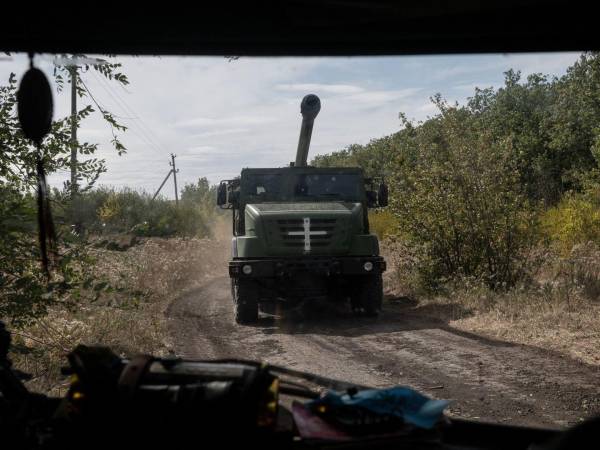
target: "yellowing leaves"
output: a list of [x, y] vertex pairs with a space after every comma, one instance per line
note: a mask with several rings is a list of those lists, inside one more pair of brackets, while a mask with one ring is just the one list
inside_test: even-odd
[[581, 243], [591, 242], [600, 243], [600, 209], [590, 201], [586, 199], [581, 195], [570, 194], [566, 196], [560, 201], [558, 205], [549, 209], [541, 215], [540, 222], [540, 226], [544, 237], [565, 256], [569, 254], [574, 246]]

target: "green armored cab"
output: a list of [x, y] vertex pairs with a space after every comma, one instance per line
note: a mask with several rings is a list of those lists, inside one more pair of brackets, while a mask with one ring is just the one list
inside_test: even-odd
[[306, 95], [301, 104], [302, 122], [296, 160], [290, 167], [243, 169], [239, 178], [223, 181], [219, 185], [217, 202], [221, 207], [232, 209], [233, 234], [232, 243], [232, 259], [229, 264], [236, 321], [242, 324], [256, 322], [259, 308], [271, 312], [276, 304], [293, 305], [300, 301], [350, 301], [353, 310], [371, 316], [378, 315], [382, 302], [382, 273], [385, 269], [385, 261], [379, 254], [378, 238], [369, 232], [368, 208], [387, 206], [387, 186], [382, 182], [376, 191], [372, 190], [374, 181], [364, 178], [361, 168], [319, 168], [307, 166], [307, 159], [314, 120], [320, 109], [320, 99], [315, 95]]

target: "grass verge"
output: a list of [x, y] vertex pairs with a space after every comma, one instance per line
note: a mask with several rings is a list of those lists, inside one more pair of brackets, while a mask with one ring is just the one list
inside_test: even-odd
[[13, 344], [10, 356], [15, 366], [33, 376], [27, 384], [31, 390], [53, 394], [63, 394], [68, 385], [68, 380], [60, 374], [60, 367], [66, 364], [65, 355], [78, 344], [109, 346], [122, 356], [144, 353], [159, 355], [170, 354], [172, 346], [167, 333], [165, 311], [171, 301], [184, 291], [197, 285], [217, 270], [222, 271], [225, 247], [221, 241], [209, 239], [148, 238], [126, 251], [112, 251], [98, 248], [93, 251], [94, 270], [109, 280], [110, 284], [119, 288], [97, 297], [85, 294], [74, 308], [67, 308], [57, 305], [50, 308], [49, 314], [23, 329], [11, 329], [13, 336]]
[[389, 269], [385, 276], [386, 289], [392, 296], [409, 298], [416, 301], [415, 310], [427, 311], [427, 315], [441, 319], [453, 328], [496, 339], [553, 350], [591, 365], [600, 365], [600, 251], [593, 243], [575, 247], [565, 259], [551, 252], [544, 252], [544, 260], [539, 270], [532, 279], [513, 288], [493, 290], [482, 283], [466, 279], [449, 283], [441, 294], [432, 294], [421, 291], [415, 286], [414, 263], [415, 256], [404, 250], [401, 244], [389, 244], [383, 246]]

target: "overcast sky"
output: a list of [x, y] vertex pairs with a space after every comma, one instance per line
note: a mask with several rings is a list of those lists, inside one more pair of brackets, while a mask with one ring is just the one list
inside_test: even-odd
[[[560, 76], [579, 57], [578, 53], [553, 53], [549, 54], [343, 58], [243, 58], [233, 61], [217, 57], [117, 57], [131, 83], [125, 89], [113, 82], [107, 82], [91, 71], [81, 76], [101, 106], [117, 115], [129, 128], [121, 137], [129, 152], [119, 158], [110, 145], [111, 131], [98, 115], [84, 121], [79, 132], [80, 140], [100, 143], [98, 157], [106, 159], [109, 171], [101, 176], [99, 185], [128, 186], [154, 192], [168, 171], [169, 153], [177, 154], [178, 180], [180, 186], [206, 176], [212, 183], [237, 175], [242, 167], [260, 167], [283, 166], [294, 160], [300, 122], [299, 103], [304, 94], [315, 93], [321, 98], [322, 108], [315, 124], [310, 155], [336, 151], [354, 143], [363, 143], [399, 130], [398, 114], [403, 111], [411, 119], [422, 120], [436, 112], [429, 98], [438, 92], [449, 101], [463, 103], [477, 87], [500, 86], [506, 69], [521, 70], [524, 75], [537, 72]], [[11, 71], [19, 76], [28, 68], [25, 55], [13, 55], [12, 60], [0, 60], [0, 80], [7, 80]], [[69, 88], [55, 95], [55, 118], [67, 116], [70, 107]], [[37, 57], [37, 64], [51, 76], [52, 56]], [[59, 186], [67, 178], [66, 172], [51, 176], [51, 184]], [[173, 186], [167, 186], [165, 195], [173, 197]]]

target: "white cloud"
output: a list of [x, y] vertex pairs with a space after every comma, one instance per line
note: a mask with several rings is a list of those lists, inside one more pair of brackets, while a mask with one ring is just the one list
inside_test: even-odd
[[210, 153], [214, 153], [218, 151], [218, 148], [217, 148], [213, 146], [197, 146], [195, 147], [191, 147], [185, 150], [186, 155], [187, 154]]
[[566, 53], [544, 54], [511, 54], [503, 56], [504, 60], [500, 65], [506, 68], [513, 68], [521, 71], [524, 76], [534, 73], [554, 74], [559, 73], [563, 73], [567, 67], [573, 64], [580, 56], [580, 52], [564, 52]]
[[333, 84], [311, 83], [296, 83], [294, 84], [279, 84], [275, 86], [275, 89], [281, 91], [308, 93], [314, 93], [321, 94], [319, 93], [336, 94], [353, 94], [363, 92], [364, 89], [358, 86], [345, 84]]
[[200, 117], [184, 120], [176, 122], [173, 126], [177, 128], [192, 128], [221, 127], [225, 126], [228, 127], [232, 125], [261, 125], [274, 122], [276, 119], [272, 117], [256, 116], [233, 116], [229, 117], [222, 117], [218, 118]]
[[[525, 75], [532, 72], [562, 73], [577, 58], [577, 54], [542, 54], [538, 55], [499, 55], [360, 58], [244, 58], [231, 62], [219, 57], [200, 58], [192, 57], [118, 57], [131, 83], [125, 90], [90, 73], [81, 75], [103, 107], [119, 116], [130, 130], [120, 135], [129, 152], [119, 158], [110, 144], [111, 130], [97, 114], [85, 120], [79, 133], [81, 139], [99, 143], [98, 156], [107, 159], [108, 171], [100, 177], [100, 184], [156, 190], [169, 169], [170, 152], [178, 155], [178, 182], [182, 185], [206, 176], [213, 182], [234, 176], [243, 167], [284, 166], [294, 159], [301, 117], [299, 109], [301, 98], [311, 92], [321, 96], [322, 108], [314, 127], [311, 155], [339, 150], [353, 143], [365, 143], [372, 139], [397, 131], [400, 127], [398, 112], [405, 112], [410, 118], [421, 120], [437, 111], [428, 98], [437, 91], [450, 100], [462, 102], [474, 92], [469, 87], [502, 84], [502, 71], [511, 67], [522, 70]], [[0, 80], [7, 80], [10, 70], [21, 75], [28, 67], [27, 55], [15, 55], [13, 60], [0, 63]], [[69, 91], [55, 95], [55, 118], [69, 115], [70, 102]], [[69, 174], [61, 173], [50, 176], [53, 185], [60, 185]], [[50, 60], [39, 62], [50, 78], [52, 67]], [[79, 99], [79, 105], [90, 104], [89, 99]]]
[[418, 88], [407, 88], [409, 89], [391, 90], [366, 91], [348, 96], [347, 100], [351, 102], [356, 102], [369, 105], [378, 105], [403, 99], [417, 94], [422, 89]]
[[227, 135], [234, 134], [245, 133], [249, 132], [249, 128], [227, 128], [225, 129], [210, 131], [194, 134], [190, 137], [195, 138], [203, 138], [217, 136]]

